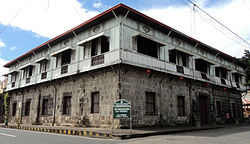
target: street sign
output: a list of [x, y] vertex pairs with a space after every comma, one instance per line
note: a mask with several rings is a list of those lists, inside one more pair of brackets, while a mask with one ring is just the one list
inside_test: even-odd
[[117, 119], [130, 118], [131, 116], [131, 104], [126, 100], [120, 99], [116, 101], [113, 105], [113, 118]]

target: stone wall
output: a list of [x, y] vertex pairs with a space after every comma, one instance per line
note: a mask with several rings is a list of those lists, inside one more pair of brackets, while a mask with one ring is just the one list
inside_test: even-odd
[[[132, 110], [133, 126], [136, 127], [148, 126], [167, 125], [192, 124], [197, 125], [201, 125], [201, 118], [200, 107], [204, 107], [200, 103], [200, 97], [203, 96], [207, 98], [207, 116], [208, 124], [216, 122], [218, 123], [222, 123], [225, 121], [225, 117], [226, 111], [232, 113], [232, 108], [229, 103], [236, 102], [237, 117], [242, 118], [241, 100], [241, 96], [239, 91], [228, 89], [225, 90], [224, 87], [220, 87], [215, 85], [208, 84], [205, 82], [197, 81], [192, 79], [182, 78], [170, 74], [166, 74], [159, 72], [153, 71], [149, 74], [145, 73], [147, 69], [126, 65], [122, 65], [121, 78], [121, 96], [122, 98], [132, 102]], [[145, 92], [155, 92], [155, 114], [147, 115], [146, 112], [146, 99]], [[178, 116], [178, 107], [177, 96], [184, 96], [185, 110], [185, 116]], [[220, 119], [217, 118], [216, 111], [216, 106], [215, 104], [216, 100], [220, 100], [222, 103], [222, 111]], [[125, 120], [121, 122], [125, 127], [129, 125], [129, 121]]]
[[[167, 125], [189, 125], [191, 124], [199, 126], [205, 122], [201, 116], [201, 109], [206, 108], [207, 115], [205, 116], [207, 120], [207, 124], [220, 123], [224, 123], [226, 111], [232, 113], [232, 103], [236, 103], [236, 108], [237, 114], [233, 120], [237, 118], [242, 118], [241, 99], [240, 92], [232, 89], [227, 89], [218, 86], [195, 80], [160, 72], [152, 71], [147, 75], [146, 70], [148, 69], [127, 65], [120, 64], [122, 66], [116, 65], [83, 73], [49, 82], [40, 84], [10, 92], [11, 99], [10, 102], [10, 122], [15, 123], [22, 118], [22, 123], [32, 124], [37, 123], [37, 116], [39, 116], [38, 122], [44, 125], [50, 125], [53, 123], [54, 103], [56, 97], [55, 121], [55, 125], [83, 126], [102, 127], [111, 127], [113, 122], [116, 127], [129, 127], [129, 120], [113, 120], [113, 113], [112, 109], [114, 100], [121, 98], [132, 102], [132, 109], [133, 127], [137, 127]], [[152, 114], [146, 114], [146, 92], [154, 92], [155, 96], [155, 112]], [[91, 94], [94, 92], [99, 92], [99, 113], [91, 113]], [[63, 114], [64, 104], [63, 99], [70, 96], [71, 102], [71, 109], [70, 114]], [[178, 96], [184, 97], [184, 115], [178, 115]], [[42, 115], [43, 99], [48, 99], [48, 111], [46, 115]], [[31, 101], [30, 113], [27, 117], [24, 112], [26, 101]], [[216, 107], [216, 101], [221, 101], [221, 116], [217, 116]], [[11, 116], [13, 103], [17, 103], [17, 111], [15, 116]], [[201, 97], [206, 99], [206, 105], [201, 105]], [[23, 110], [22, 117], [18, 103], [22, 103]], [[37, 112], [39, 109], [39, 115]]]
[[[20, 89], [16, 91], [11, 91], [10, 94], [11, 98], [10, 103], [10, 114], [13, 112], [12, 107], [13, 103], [17, 103], [22, 102], [22, 98], [23, 96], [23, 108], [22, 123], [27, 124], [32, 124], [36, 123], [39, 95], [40, 93], [40, 101], [39, 122], [44, 125], [51, 125], [53, 121], [54, 99], [56, 93], [56, 102], [55, 121], [55, 125], [83, 126], [87, 123], [89, 126], [98, 127], [110, 127], [112, 123], [112, 105], [115, 100], [118, 99], [118, 91], [119, 87], [118, 82], [118, 76], [117, 72], [113, 71], [111, 67], [107, 67], [105, 68], [96, 70], [86, 73], [78, 74], [73, 76], [60, 79], [46, 83], [40, 84], [26, 88]], [[91, 92], [100, 92], [99, 107], [99, 113], [92, 114], [90, 111], [91, 105]], [[71, 96], [71, 110], [70, 114], [63, 114], [63, 100], [64, 96]], [[17, 109], [17, 113], [14, 117], [10, 115], [10, 123], [16, 123], [21, 117], [20, 113], [21, 107]], [[43, 99], [48, 99], [48, 111], [47, 115], [42, 115], [42, 105]], [[31, 104], [29, 116], [24, 115], [25, 108], [25, 104], [27, 100], [31, 100]]]

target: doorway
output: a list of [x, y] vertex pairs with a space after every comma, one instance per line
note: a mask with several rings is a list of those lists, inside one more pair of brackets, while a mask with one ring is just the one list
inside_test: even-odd
[[206, 96], [200, 96], [200, 115], [201, 125], [208, 124], [208, 97]]

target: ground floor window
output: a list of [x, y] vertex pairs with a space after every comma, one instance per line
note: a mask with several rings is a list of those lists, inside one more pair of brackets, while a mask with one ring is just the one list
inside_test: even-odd
[[12, 116], [15, 116], [16, 114], [17, 103], [15, 103], [17, 102], [13, 103], [12, 108]]
[[236, 117], [236, 107], [235, 103], [232, 103], [232, 113], [233, 117]]
[[42, 104], [42, 115], [48, 115], [48, 99], [43, 99]]
[[185, 111], [184, 98], [186, 97], [182, 96], [177, 96], [178, 108], [178, 116], [184, 116], [185, 115]]
[[94, 92], [92, 93], [91, 94], [91, 113], [99, 113], [99, 92]]
[[217, 117], [221, 117], [221, 102], [220, 101], [216, 101], [216, 107]]
[[71, 113], [71, 96], [64, 96], [63, 99], [63, 114], [68, 115], [72, 114]]
[[25, 106], [25, 116], [29, 116], [30, 112], [31, 99], [30, 101], [30, 99], [26, 101]]
[[152, 114], [155, 114], [155, 92], [146, 92], [146, 114], [150, 114], [148, 115]]

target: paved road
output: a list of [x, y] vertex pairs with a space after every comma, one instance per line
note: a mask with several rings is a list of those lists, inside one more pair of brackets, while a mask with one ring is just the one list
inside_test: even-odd
[[0, 144], [59, 144], [167, 144], [201, 144], [199, 143], [206, 144], [250, 144], [250, 125], [248, 126], [234, 127], [219, 129], [207, 130], [191, 132], [180, 133], [172, 135], [164, 135], [133, 139], [129, 140], [115, 140], [109, 139], [91, 138], [79, 136], [73, 136], [60, 134], [56, 134], [37, 132], [20, 130], [12, 129], [0, 128]]
[[248, 126], [234, 127], [219, 129], [207, 130], [191, 132], [180, 133], [172, 135], [167, 135], [155, 136], [143, 138], [134, 139], [123, 143], [124, 144], [250, 144], [250, 125]]
[[39, 132], [32, 131], [28, 131], [12, 129], [0, 128], [0, 144], [99, 144], [115, 144], [123, 142], [119, 140], [108, 139], [92, 138], [91, 138], [80, 136], [73, 136], [61, 134], [55, 134]]

